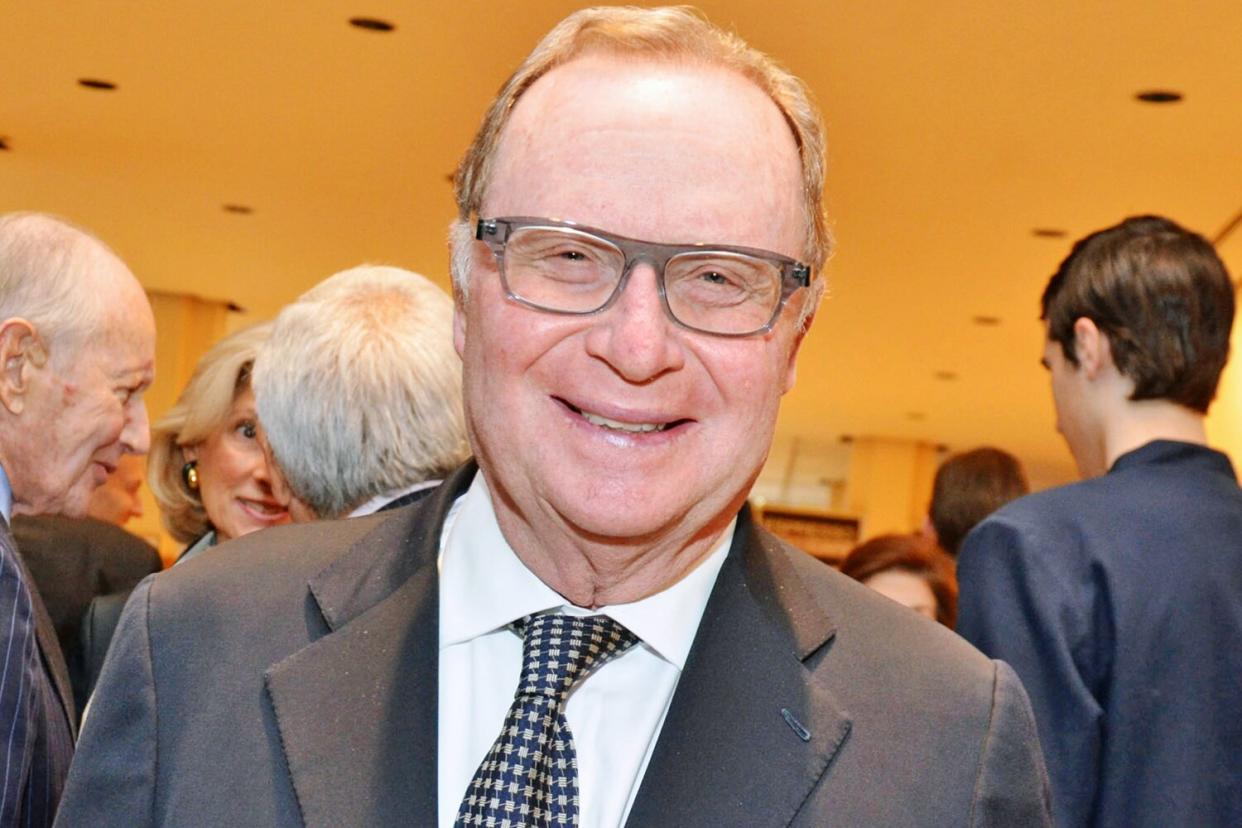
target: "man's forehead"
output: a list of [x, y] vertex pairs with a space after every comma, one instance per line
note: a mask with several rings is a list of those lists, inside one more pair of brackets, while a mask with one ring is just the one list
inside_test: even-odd
[[111, 314], [97, 337], [83, 346], [96, 352], [108, 375], [117, 378], [149, 378], [153, 376], [155, 356], [155, 330], [148, 308], [145, 314], [135, 307], [127, 313], [118, 308]]
[[[801, 166], [793, 136], [779, 109], [756, 84], [736, 73], [716, 66], [593, 54], [580, 57], [547, 73], [520, 99], [502, 137], [484, 210], [493, 215], [534, 215], [574, 220], [638, 237], [664, 241], [729, 241], [761, 247], [776, 245], [769, 228], [756, 227], [749, 213], [792, 218], [801, 226]], [[717, 228], [726, 238], [700, 238], [700, 228]], [[619, 207], [640, 203], [643, 209], [619, 218]], [[800, 235], [790, 253], [800, 253]]]

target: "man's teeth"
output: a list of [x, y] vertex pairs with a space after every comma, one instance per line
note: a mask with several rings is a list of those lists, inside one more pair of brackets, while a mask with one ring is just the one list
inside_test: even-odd
[[609, 419], [586, 411], [581, 411], [582, 416], [589, 422], [595, 425], [615, 430], [636, 433], [642, 433], [664, 430], [666, 423], [625, 423]]

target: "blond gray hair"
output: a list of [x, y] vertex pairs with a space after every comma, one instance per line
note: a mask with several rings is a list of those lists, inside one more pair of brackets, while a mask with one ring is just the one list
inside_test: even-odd
[[321, 518], [341, 517], [368, 499], [444, 476], [468, 457], [462, 402], [461, 362], [452, 344], [452, 301], [444, 291], [419, 274], [393, 267], [362, 266], [333, 275], [281, 311], [256, 363], [254, 384], [258, 414], [275, 462], [291, 491]]

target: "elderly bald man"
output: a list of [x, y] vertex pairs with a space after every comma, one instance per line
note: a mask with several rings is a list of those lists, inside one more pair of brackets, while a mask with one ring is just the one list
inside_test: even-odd
[[0, 646], [8, 656], [0, 676], [0, 726], [8, 739], [0, 767], [4, 789], [0, 796], [0, 825], [42, 826], [52, 822], [73, 752], [73, 704], [63, 658], [50, 620], [28, 572], [17, 555], [9, 526], [14, 515], [48, 514], [85, 515], [91, 494], [127, 454], [148, 451], [148, 421], [141, 395], [153, 379], [155, 322], [144, 291], [124, 263], [99, 239], [54, 217], [31, 213], [0, 215], [0, 433]]

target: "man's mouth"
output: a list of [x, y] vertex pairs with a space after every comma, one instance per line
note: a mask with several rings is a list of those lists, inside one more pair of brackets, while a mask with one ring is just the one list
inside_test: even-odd
[[610, 430], [634, 434], [661, 432], [688, 422], [686, 418], [661, 422], [626, 422], [613, 419], [580, 408], [562, 399], [562, 403], [572, 411], [593, 425]]
[[580, 411], [581, 416], [589, 422], [595, 425], [614, 430], [636, 433], [642, 433], [665, 430], [667, 423], [626, 423], [610, 419], [585, 411]]

